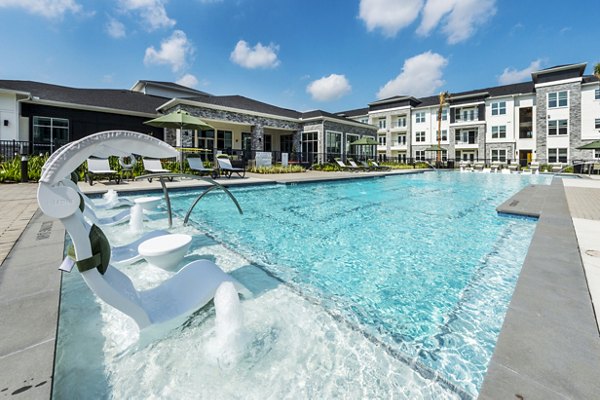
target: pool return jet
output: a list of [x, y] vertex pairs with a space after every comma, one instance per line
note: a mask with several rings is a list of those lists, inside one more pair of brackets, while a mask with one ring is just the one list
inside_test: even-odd
[[186, 265], [174, 275], [156, 287], [143, 291], [136, 290], [131, 280], [117, 268], [110, 264], [111, 251], [109, 242], [99, 227], [86, 221], [83, 214], [85, 205], [80, 194], [68, 181], [70, 174], [91, 156], [107, 158], [112, 155], [122, 155], [122, 149], [134, 148], [139, 155], [156, 158], [170, 158], [177, 155], [177, 151], [169, 145], [148, 135], [129, 131], [108, 131], [98, 133], [68, 144], [51, 155], [43, 167], [37, 194], [39, 207], [47, 215], [60, 220], [71, 238], [74, 246], [75, 264], [89, 288], [103, 301], [134, 319], [141, 331], [152, 329], [168, 328], [180, 325], [194, 312], [210, 302], [221, 283], [231, 282], [239, 294], [250, 295], [247, 289], [209, 260], [196, 260]]

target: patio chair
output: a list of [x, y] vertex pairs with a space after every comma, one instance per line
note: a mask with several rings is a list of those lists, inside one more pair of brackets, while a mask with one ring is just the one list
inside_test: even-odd
[[245, 168], [239, 168], [233, 167], [229, 158], [227, 155], [220, 155], [216, 157], [219, 169], [219, 175], [221, 174], [225, 175], [229, 180], [234, 172], [241, 178], [245, 177]]
[[377, 170], [388, 171], [392, 168], [385, 166], [381, 166], [375, 161], [370, 159], [366, 161]]
[[359, 169], [358, 167], [354, 167], [347, 165], [339, 158], [336, 158], [334, 159], [340, 168], [345, 171], [358, 171]]
[[376, 169], [375, 167], [370, 165], [365, 161], [360, 161], [360, 163], [363, 169], [367, 171], [374, 171]]
[[87, 161], [88, 171], [86, 175], [86, 179], [90, 186], [94, 185], [93, 184], [93, 180], [100, 176], [107, 177], [109, 181], [114, 180], [119, 185], [121, 178], [118, 172], [110, 168], [109, 161], [108, 159], [89, 158]]
[[564, 167], [562, 163], [553, 163], [551, 167], [551, 171], [554, 173], [556, 173], [561, 172], [561, 171]]
[[[170, 173], [171, 171], [163, 168], [160, 160], [158, 159], [148, 159], [144, 158], [143, 161], [144, 168], [145, 172], [154, 174], [159, 173]], [[168, 177], [169, 181], [173, 181], [173, 177]], [[152, 182], [152, 178], [148, 178], [148, 182]]]
[[187, 159], [189, 166], [192, 171], [192, 172], [197, 173], [201, 176], [204, 175], [208, 175], [212, 177], [213, 179], [217, 177], [217, 173], [214, 168], [205, 168], [205, 167], [201, 158], [197, 158], [195, 157], [193, 158], [189, 158]]
[[367, 170], [362, 166], [358, 166], [354, 160], [355, 159], [349, 158], [348, 157], [348, 161], [350, 165], [350, 168], [354, 170]]

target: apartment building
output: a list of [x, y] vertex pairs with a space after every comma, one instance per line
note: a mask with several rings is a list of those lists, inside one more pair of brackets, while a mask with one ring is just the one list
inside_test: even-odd
[[586, 63], [557, 66], [534, 72], [531, 81], [527, 82], [450, 94], [439, 117], [439, 96], [420, 98], [405, 96], [397, 96], [370, 103], [367, 108], [345, 111], [338, 114], [377, 127], [377, 157], [402, 161], [409, 159], [422, 160], [436, 160], [438, 156], [443, 160], [519, 162], [522, 166], [534, 161], [545, 163], [570, 163], [576, 160], [600, 158], [600, 151], [582, 150], [577, 148], [600, 138], [600, 89], [597, 77], [584, 75]]

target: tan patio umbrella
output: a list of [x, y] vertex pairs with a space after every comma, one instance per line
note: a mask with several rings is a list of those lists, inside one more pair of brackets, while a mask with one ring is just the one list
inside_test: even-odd
[[[198, 130], [203, 128], [214, 129], [214, 128], [199, 118], [189, 114], [187, 111], [179, 109], [173, 112], [145, 122], [143, 123], [145, 124], [156, 127], [179, 129], [180, 131], [180, 138], [184, 129]], [[183, 151], [181, 154], [181, 172], [183, 172]]]

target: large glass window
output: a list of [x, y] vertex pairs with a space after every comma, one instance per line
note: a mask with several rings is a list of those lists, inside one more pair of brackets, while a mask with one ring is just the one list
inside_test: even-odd
[[495, 139], [506, 138], [506, 126], [502, 125], [503, 126], [492, 126], [491, 131], [492, 138]]
[[551, 108], [564, 107], [568, 106], [568, 91], [558, 91], [560, 92], [556, 92], [548, 93], [548, 108]]
[[318, 149], [318, 132], [303, 132], [302, 137], [302, 155], [303, 161], [311, 163], [315, 163], [317, 161]]
[[415, 132], [415, 141], [418, 142], [425, 142], [425, 132], [423, 131], [417, 131], [419, 132]]
[[447, 141], [448, 139], [447, 130], [441, 130], [440, 135], [436, 135], [436, 140]]
[[384, 118], [378, 120], [378, 127], [381, 129], [386, 129], [387, 127], [387, 120]]
[[51, 153], [63, 145], [69, 142], [69, 119], [52, 118], [35, 116], [33, 118], [33, 133], [34, 151], [43, 153], [47, 152]]
[[198, 131], [198, 136], [197, 134], [198, 142], [198, 148], [210, 150], [212, 152], [214, 149], [214, 130], [201, 130], [203, 131]]
[[600, 129], [600, 118], [596, 118], [595, 121], [595, 129]]
[[491, 161], [494, 162], [506, 162], [506, 149], [492, 149], [491, 152]]
[[217, 133], [217, 149], [220, 150], [224, 150], [231, 149], [232, 147], [232, 133], [233, 132], [229, 131], [218, 130]]
[[568, 121], [566, 120], [549, 120], [548, 123], [548, 135], [567, 135], [568, 133]]
[[566, 148], [552, 148], [548, 149], [548, 162], [551, 163], [567, 163], [568, 153], [568, 149]]
[[394, 119], [393, 127], [396, 128], [403, 128], [407, 126], [406, 116], [401, 116]]
[[506, 104], [505, 100], [500, 102], [495, 102], [491, 104], [492, 115], [505, 115], [506, 113]]
[[455, 118], [456, 122], [463, 122], [474, 121], [478, 120], [478, 109], [476, 108], [467, 108], [463, 109], [456, 109], [455, 114]]
[[418, 161], [425, 161], [425, 151], [423, 150], [418, 150], [416, 151], [415, 152], [415, 160]]
[[328, 155], [342, 155], [342, 133], [337, 132], [327, 131], [326, 134], [326, 146]]
[[378, 135], [378, 144], [381, 146], [385, 146], [386, 144], [386, 135]]
[[415, 119], [416, 123], [424, 123], [425, 121], [425, 112], [416, 112], [415, 115]]
[[[442, 109], [442, 115], [441, 113], [442, 119], [441, 117], [442, 121], [446, 121], [447, 119], [448, 109]], [[439, 120], [439, 113], [436, 113], [436, 120], [440, 121]]]
[[347, 133], [346, 136], [346, 145], [345, 150], [347, 155], [356, 155], [355, 152], [360, 149], [360, 146], [351, 146], [351, 143], [359, 139], [359, 135]]

